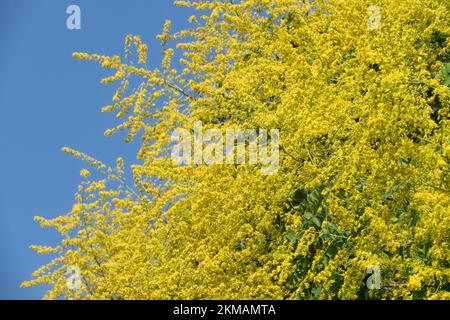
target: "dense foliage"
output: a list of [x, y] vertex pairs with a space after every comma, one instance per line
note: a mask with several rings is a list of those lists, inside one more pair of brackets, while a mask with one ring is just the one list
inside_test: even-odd
[[[107, 136], [119, 131], [127, 132], [127, 142], [137, 137], [142, 141], [136, 164], [131, 166], [133, 182], [125, 182], [123, 161], [119, 158], [114, 169], [77, 151], [65, 148], [68, 153], [85, 160], [105, 176], [98, 181], [87, 170], [82, 171], [83, 180], [70, 213], [55, 219], [36, 218], [43, 226], [56, 228], [64, 238], [57, 248], [34, 246], [39, 253], [57, 253], [57, 258], [34, 273], [34, 279], [22, 285], [52, 284], [46, 298], [127, 299], [295, 299], [397, 299], [426, 298], [449, 299], [450, 174], [450, 2], [446, 0], [331, 0], [327, 1], [267, 0], [225, 1], [200, 0], [195, 1], [175, 1], [178, 5], [197, 8], [198, 14], [190, 18], [191, 29], [171, 33], [169, 21], [159, 37], [164, 55], [161, 68], [152, 70], [147, 67], [147, 47], [137, 35], [126, 37], [124, 57], [74, 53], [75, 58], [95, 61], [116, 72], [103, 83], [118, 82], [118, 89], [111, 104], [102, 110], [116, 113], [122, 124], [105, 132]], [[195, 121], [202, 121], [204, 128], [280, 129], [280, 166], [276, 174], [260, 175], [260, 165], [195, 165], [175, 166], [170, 157], [171, 134], [177, 127], [192, 129]], [[368, 290], [366, 269], [378, 265], [381, 271], [381, 290]], [[82, 283], [79, 291], [67, 288], [67, 268], [76, 265], [81, 271]], [[368, 28], [368, 8], [372, 3], [381, 9], [380, 28]]]

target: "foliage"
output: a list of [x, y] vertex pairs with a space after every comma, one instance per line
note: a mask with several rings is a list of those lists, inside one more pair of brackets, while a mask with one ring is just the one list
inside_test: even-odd
[[[113, 169], [70, 148], [64, 151], [85, 160], [106, 175], [101, 181], [93, 180], [86, 171], [71, 212], [55, 219], [36, 218], [45, 227], [55, 227], [64, 238], [57, 248], [33, 247], [40, 253], [58, 253], [57, 258], [34, 273], [34, 279], [22, 285], [52, 284], [45, 298], [126, 299], [372, 299], [449, 299], [450, 163], [450, 26], [450, 3], [446, 0], [377, 0], [375, 4], [381, 8], [382, 22], [380, 29], [370, 30], [366, 26], [368, 6], [374, 1], [319, 1], [277, 0], [199, 1], [176, 1], [178, 5], [197, 8], [199, 14], [190, 18], [191, 28], [172, 35], [168, 21], [159, 37], [164, 55], [161, 68], [150, 70], [146, 65], [147, 48], [137, 36], [126, 37], [124, 58], [75, 52], [74, 58], [96, 61], [116, 73], [102, 82], [119, 82], [113, 103], [102, 110], [115, 113], [123, 121], [118, 127], [105, 131], [107, 136], [120, 130], [127, 133], [127, 142], [139, 136], [143, 141], [137, 158], [142, 163], [131, 166], [133, 181], [130, 187], [124, 182], [122, 161]], [[175, 166], [170, 159], [171, 132], [178, 127], [191, 128], [198, 119], [208, 128], [276, 128], [281, 132], [280, 170], [274, 175], [262, 176], [257, 165], [197, 165]], [[67, 289], [66, 269], [72, 265], [79, 266], [82, 276], [81, 291]], [[381, 266], [381, 290], [368, 290], [366, 268], [373, 265]]]

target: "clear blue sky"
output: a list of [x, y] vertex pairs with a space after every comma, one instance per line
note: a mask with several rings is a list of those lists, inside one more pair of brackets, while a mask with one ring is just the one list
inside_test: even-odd
[[[95, 64], [72, 59], [71, 54], [75, 51], [89, 52], [110, 55], [123, 53], [123, 41], [126, 34], [139, 34], [149, 46], [150, 65], [159, 65], [160, 49], [155, 37], [161, 30], [165, 19], [172, 19], [174, 31], [186, 27], [188, 18], [193, 11], [173, 6], [172, 0], [83, 0], [79, 1], [51, 0], [0, 0], [0, 171], [0, 299], [40, 299], [46, 290], [42, 286], [23, 290], [19, 287], [21, 282], [30, 278], [33, 271], [48, 261], [50, 257], [42, 257], [28, 249], [31, 244], [49, 245], [58, 242], [58, 235], [51, 229], [42, 229], [33, 220], [33, 216], [38, 215], [49, 218], [64, 214], [70, 210], [73, 203], [73, 195], [80, 181], [79, 170], [84, 167], [83, 163], [61, 152], [61, 146], [71, 146], [111, 165], [119, 155], [133, 160], [133, 149], [126, 145], [120, 137], [105, 138], [102, 132], [116, 123], [113, 114], [102, 114], [99, 109], [110, 102], [116, 87], [100, 85], [99, 80], [108, 73]], [[66, 8], [73, 3], [81, 8], [81, 30], [68, 30], [66, 26]]]

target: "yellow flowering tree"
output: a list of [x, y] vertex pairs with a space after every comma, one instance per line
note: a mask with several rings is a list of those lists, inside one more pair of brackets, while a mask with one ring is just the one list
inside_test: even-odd
[[[176, 5], [197, 8], [198, 14], [190, 18], [191, 28], [172, 34], [168, 21], [159, 37], [164, 55], [161, 68], [152, 70], [147, 67], [147, 47], [137, 35], [126, 37], [124, 57], [74, 53], [75, 58], [95, 61], [114, 73], [102, 83], [118, 82], [118, 89], [111, 104], [101, 110], [116, 113], [122, 123], [104, 133], [108, 136], [120, 130], [127, 133], [127, 142], [139, 137], [143, 142], [137, 156], [139, 163], [130, 167], [133, 177], [131, 183], [124, 180], [124, 162], [118, 158], [115, 169], [68, 147], [64, 151], [85, 161], [103, 175], [103, 179], [95, 181], [86, 169], [80, 173], [83, 178], [71, 213], [54, 219], [35, 218], [44, 226], [56, 228], [64, 238], [58, 247], [32, 247], [41, 254], [56, 253], [56, 258], [33, 274], [34, 278], [22, 285], [51, 284], [46, 298], [91, 299], [398, 299], [449, 299], [450, 174], [450, 3], [446, 0], [330, 0], [326, 1], [270, 0], [222, 1], [199, 0], [195, 1], [176, 1]], [[205, 129], [280, 129], [280, 166], [275, 175], [261, 175], [259, 164], [189, 164], [177, 167], [171, 159], [171, 133], [178, 128], [193, 129], [195, 121], [201, 121]], [[67, 285], [67, 269], [74, 266], [78, 268], [81, 284], [76, 288]], [[370, 291], [368, 268], [378, 267], [381, 283]]]

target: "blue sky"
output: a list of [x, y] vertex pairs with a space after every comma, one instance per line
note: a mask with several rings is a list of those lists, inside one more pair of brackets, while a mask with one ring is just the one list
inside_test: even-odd
[[[139, 34], [149, 46], [150, 65], [157, 66], [160, 60], [160, 47], [155, 37], [161, 30], [166, 19], [172, 20], [173, 31], [187, 26], [187, 20], [192, 11], [174, 6], [171, 0], [84, 0], [80, 1], [50, 0], [0, 0], [0, 165], [1, 174], [0, 197], [0, 299], [40, 299], [46, 290], [42, 286], [22, 290], [19, 286], [22, 281], [30, 279], [31, 273], [43, 264], [49, 261], [49, 257], [42, 257], [28, 249], [31, 244], [49, 245], [58, 242], [58, 235], [51, 229], [42, 229], [33, 220], [33, 216], [38, 215], [50, 218], [70, 211], [77, 186], [80, 181], [79, 170], [84, 167], [84, 163], [61, 152], [61, 146], [73, 147], [113, 166], [118, 155], [134, 161], [134, 148], [124, 143], [121, 137], [104, 138], [103, 132], [116, 124], [113, 114], [102, 114], [99, 108], [110, 103], [116, 85], [104, 86], [98, 81], [108, 73], [96, 64], [72, 59], [71, 54], [75, 51], [88, 52], [109, 55], [122, 55], [124, 37], [128, 34]], [[81, 30], [68, 30], [66, 26], [66, 8], [72, 4], [81, 7]]]

